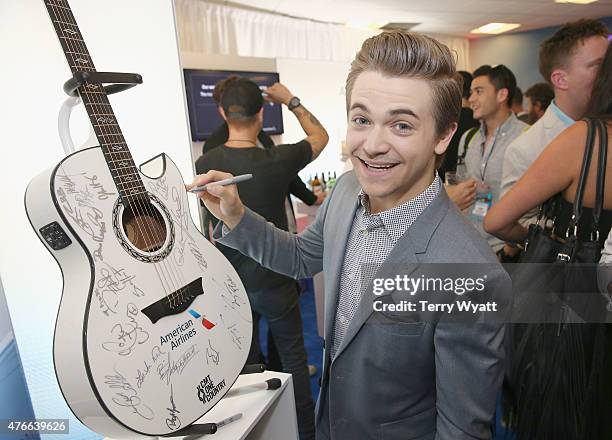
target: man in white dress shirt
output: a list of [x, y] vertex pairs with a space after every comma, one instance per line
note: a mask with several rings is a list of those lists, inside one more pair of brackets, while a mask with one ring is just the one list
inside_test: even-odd
[[[607, 38], [608, 30], [600, 21], [584, 19], [566, 24], [541, 44], [539, 55], [539, 69], [541, 74], [553, 87], [555, 97], [542, 117], [508, 146], [504, 157], [501, 190], [502, 197], [522, 176], [549, 143], [562, 131], [584, 116], [587, 107], [594, 81], [605, 54], [608, 44]], [[518, 249], [507, 244], [502, 251], [502, 262], [507, 257], [512, 257], [518, 253]], [[523, 217], [523, 222], [530, 223], [538, 213], [536, 209]]]

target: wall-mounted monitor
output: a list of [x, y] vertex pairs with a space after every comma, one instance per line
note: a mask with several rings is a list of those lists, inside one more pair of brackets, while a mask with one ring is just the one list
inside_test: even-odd
[[[217, 82], [232, 75], [236, 75], [247, 78], [258, 84], [262, 92], [269, 86], [279, 81], [279, 73], [273, 72], [229, 71], [184, 69], [185, 82], [192, 140], [197, 141], [205, 141], [223, 122], [213, 98], [213, 89]], [[265, 102], [264, 111], [263, 130], [270, 135], [283, 133], [283, 125], [281, 105]]]

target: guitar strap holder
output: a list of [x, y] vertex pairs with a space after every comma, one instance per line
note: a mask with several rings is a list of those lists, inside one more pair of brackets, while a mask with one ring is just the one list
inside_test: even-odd
[[139, 84], [142, 84], [142, 76], [134, 73], [123, 73], [88, 71], [74, 72], [72, 78], [65, 82], [63, 88], [64, 92], [70, 96], [74, 97], [78, 96], [77, 90], [87, 83], [110, 84], [103, 87], [107, 95], [124, 91]]

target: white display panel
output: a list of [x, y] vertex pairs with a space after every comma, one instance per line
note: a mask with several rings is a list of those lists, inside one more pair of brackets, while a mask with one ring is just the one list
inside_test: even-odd
[[[0, 219], [0, 270], [36, 418], [70, 418], [70, 438], [99, 438], [75, 420], [62, 397], [55, 378], [52, 360], [53, 331], [62, 285], [62, 277], [58, 266], [36, 237], [27, 220], [23, 205], [25, 187], [33, 176], [58, 162], [64, 155], [57, 133], [57, 113], [65, 97], [61, 86], [71, 75], [42, 0], [1, 0], [0, 5], [0, 55], [2, 62], [0, 77], [3, 87], [0, 123], [2, 136], [0, 140], [0, 194], [3, 214]], [[88, 0], [69, 0], [96, 67], [100, 71], [134, 72], [143, 75], [144, 84], [110, 98], [118, 120], [136, 162], [140, 163], [164, 151], [174, 160], [187, 183], [193, 176], [188, 125], [185, 109], [172, 2], [168, 0], [107, 0], [103, 2], [92, 2]], [[89, 125], [83, 110], [73, 114], [73, 131], [76, 145], [82, 144], [89, 135]], [[192, 199], [191, 212], [194, 217], [197, 207]]]

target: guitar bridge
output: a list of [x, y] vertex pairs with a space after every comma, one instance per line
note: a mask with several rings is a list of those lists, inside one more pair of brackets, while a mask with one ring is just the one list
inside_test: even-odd
[[187, 285], [153, 303], [141, 310], [146, 315], [154, 325], [160, 319], [166, 316], [174, 315], [185, 311], [192, 303], [196, 297], [203, 294], [202, 283], [202, 278], [199, 277]]

